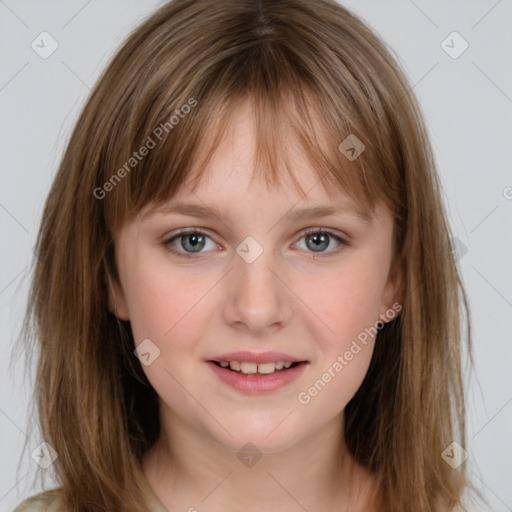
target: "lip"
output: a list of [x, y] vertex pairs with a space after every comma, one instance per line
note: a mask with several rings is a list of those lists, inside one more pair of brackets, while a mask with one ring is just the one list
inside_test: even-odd
[[243, 393], [254, 395], [273, 392], [279, 390], [298, 378], [303, 372], [309, 363], [305, 361], [300, 362], [294, 367], [284, 370], [277, 371], [274, 373], [265, 375], [245, 374], [230, 370], [219, 366], [210, 359], [207, 364], [223, 383]]
[[247, 362], [260, 363], [277, 362], [281, 361], [286, 362], [309, 362], [304, 359], [299, 358], [285, 353], [269, 351], [257, 353], [246, 351], [240, 351], [236, 352], [232, 352], [210, 358], [208, 361], [215, 361], [219, 363], [223, 361], [234, 361]]

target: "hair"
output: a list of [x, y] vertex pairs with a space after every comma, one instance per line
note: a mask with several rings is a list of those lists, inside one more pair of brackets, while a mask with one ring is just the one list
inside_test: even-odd
[[[159, 437], [158, 397], [136, 359], [130, 324], [117, 319], [108, 309], [110, 283], [118, 279], [113, 243], [119, 228], [146, 207], [158, 207], [189, 183], [199, 183], [208, 162], [222, 138], [237, 107], [246, 99], [252, 103], [257, 144], [254, 170], [272, 187], [278, 183], [284, 167], [300, 191], [287, 159], [286, 135], [295, 138], [328, 194], [347, 190], [361, 208], [372, 211], [377, 203], [385, 205], [394, 218], [392, 271], [403, 274], [403, 303], [400, 315], [379, 330], [371, 363], [361, 387], [345, 408], [345, 440], [353, 458], [377, 476], [373, 508], [383, 512], [436, 512], [460, 505], [463, 492], [470, 484], [464, 465], [453, 470], [440, 455], [453, 440], [465, 446], [465, 406], [463, 388], [463, 349], [471, 356], [471, 340], [467, 300], [455, 262], [434, 158], [420, 109], [407, 79], [386, 45], [354, 14], [331, 0], [173, 0], [159, 9], [133, 31], [100, 78], [76, 123], [45, 205], [35, 250], [35, 264], [25, 324], [28, 352], [38, 353], [35, 393], [41, 432], [59, 455], [54, 465], [67, 511], [147, 511], [141, 482], [141, 458]], [[338, 147], [351, 134], [364, 144], [364, 152], [356, 159], [349, 159]], [[151, 147], [142, 159], [133, 155], [142, 146]], [[467, 332], [463, 334], [462, 318], [467, 318]]]

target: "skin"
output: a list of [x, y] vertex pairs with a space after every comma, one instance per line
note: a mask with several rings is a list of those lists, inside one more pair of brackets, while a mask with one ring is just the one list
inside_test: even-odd
[[[195, 218], [173, 213], [152, 213], [143, 209], [133, 222], [124, 225], [116, 236], [116, 255], [120, 282], [112, 288], [111, 308], [120, 319], [130, 321], [136, 345], [149, 338], [160, 349], [160, 356], [143, 369], [160, 398], [161, 438], [143, 459], [143, 470], [155, 494], [169, 510], [250, 511], [273, 510], [364, 510], [364, 501], [373, 487], [372, 477], [348, 453], [342, 436], [345, 408], [361, 384], [370, 363], [375, 339], [369, 338], [367, 345], [306, 405], [299, 403], [298, 394], [309, 389], [365, 329], [376, 324], [398, 299], [399, 279], [391, 271], [393, 221], [390, 213], [378, 205], [369, 224], [348, 213], [297, 222], [283, 220], [284, 213], [311, 206], [351, 206], [350, 198], [339, 191], [338, 201], [329, 198], [312, 169], [305, 164], [298, 146], [289, 153], [306, 196], [302, 196], [285, 176], [280, 187], [270, 188], [259, 178], [250, 183], [254, 142], [251, 105], [245, 102], [232, 120], [230, 134], [224, 139], [207, 168], [207, 176], [194, 193], [186, 186], [171, 200], [213, 206], [223, 210], [222, 218]], [[204, 361], [214, 356], [237, 350], [286, 352], [309, 362], [300, 378], [270, 394], [246, 395], [223, 384]], [[175, 239], [170, 247], [192, 257], [185, 259], [174, 255], [162, 244], [182, 228], [200, 228], [208, 234], [200, 253], [191, 253], [190, 236]], [[329, 228], [351, 244], [334, 253], [341, 245], [332, 236], [315, 252], [315, 244], [302, 232], [306, 228]], [[235, 250], [248, 235], [253, 237], [264, 251], [253, 263], [247, 263]], [[253, 467], [246, 467], [237, 457], [237, 451], [249, 441], [255, 445], [263, 456]]]

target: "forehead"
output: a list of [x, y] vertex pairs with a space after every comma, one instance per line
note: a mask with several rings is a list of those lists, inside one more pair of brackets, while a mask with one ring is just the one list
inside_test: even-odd
[[[205, 166], [200, 164], [190, 172], [187, 180], [161, 205], [165, 208], [171, 198], [173, 203], [184, 202], [204, 203], [210, 205], [223, 205], [227, 208], [235, 201], [251, 200], [255, 198], [268, 199], [272, 197], [281, 204], [337, 206], [343, 205], [357, 210], [367, 220], [369, 208], [364, 208], [349, 192], [326, 181], [326, 173], [312, 166], [304, 149], [293, 132], [286, 124], [279, 126], [279, 140], [275, 141], [278, 153], [276, 160], [277, 173], [273, 175], [265, 165], [256, 165], [255, 157], [259, 142], [255, 128], [253, 102], [246, 100], [239, 104], [230, 116], [215, 147]], [[201, 163], [203, 155], [199, 154], [196, 161]]]
[[231, 150], [224, 152], [219, 147], [219, 152], [211, 160], [201, 180], [194, 185], [184, 184], [173, 197], [158, 206], [144, 209], [141, 213], [143, 218], [154, 215], [178, 214], [199, 219], [223, 219], [234, 221], [238, 218], [250, 216], [254, 218], [277, 214], [280, 219], [292, 222], [300, 222], [330, 216], [348, 216], [365, 224], [372, 224], [375, 211], [360, 206], [349, 194], [338, 189], [328, 191], [327, 187], [320, 177], [302, 160], [294, 168], [295, 177], [299, 187], [306, 192], [297, 190], [290, 177], [285, 174], [281, 175], [278, 183], [268, 183], [262, 175], [256, 175], [244, 159], [234, 160], [230, 158]]

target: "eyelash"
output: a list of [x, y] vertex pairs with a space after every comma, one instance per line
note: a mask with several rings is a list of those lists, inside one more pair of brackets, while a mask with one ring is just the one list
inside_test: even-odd
[[[327, 234], [341, 243], [338, 248], [326, 253], [314, 253], [313, 251], [314, 258], [326, 258], [337, 254], [343, 250], [347, 246], [351, 245], [349, 242], [337, 235], [336, 235], [334, 231], [328, 228], [309, 228], [303, 231], [301, 238], [299, 240], [307, 236], [318, 234]], [[171, 243], [176, 240], [182, 237], [193, 234], [199, 234], [211, 239], [211, 237], [205, 232], [200, 229], [192, 228], [181, 231], [161, 243], [167, 250], [177, 257], [189, 259], [198, 258], [202, 253], [196, 253], [197, 255], [190, 253], [184, 253], [171, 248]]]

